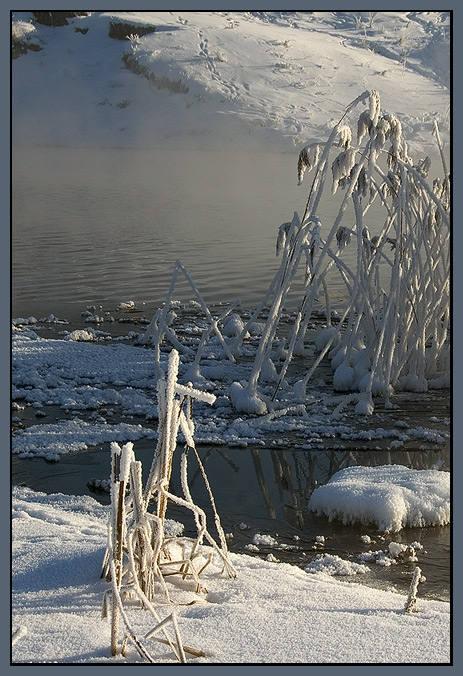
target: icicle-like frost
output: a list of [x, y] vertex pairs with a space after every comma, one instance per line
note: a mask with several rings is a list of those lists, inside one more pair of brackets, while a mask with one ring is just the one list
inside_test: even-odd
[[338, 155], [333, 162], [332, 167], [333, 182], [332, 187], [332, 194], [335, 194], [340, 183], [344, 179], [348, 178], [355, 165], [356, 153], [356, 148], [349, 148]]
[[321, 152], [322, 145], [319, 143], [313, 143], [306, 146], [300, 151], [298, 161], [298, 185], [301, 185], [306, 171], [310, 171], [318, 162]]

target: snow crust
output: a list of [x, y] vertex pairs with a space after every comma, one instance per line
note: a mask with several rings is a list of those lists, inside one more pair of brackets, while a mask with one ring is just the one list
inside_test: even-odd
[[364, 524], [375, 523], [380, 531], [398, 531], [406, 527], [442, 526], [450, 523], [450, 473], [437, 470], [417, 470], [398, 465], [385, 465], [377, 467], [351, 467], [341, 470], [332, 476], [328, 483], [315, 489], [309, 501], [309, 509], [332, 520], [339, 519], [346, 524], [359, 522]]
[[369, 568], [365, 565], [354, 562], [347, 561], [336, 555], [324, 554], [319, 554], [314, 561], [307, 565], [304, 569], [306, 572], [313, 573], [320, 573], [325, 575], [342, 576], [359, 575], [369, 573]]
[[[57, 461], [63, 453], [84, 449], [108, 441], [135, 441], [142, 438], [157, 438], [156, 370], [152, 350], [119, 342], [96, 342], [42, 338], [28, 325], [16, 326], [12, 338], [12, 397], [18, 421], [27, 410], [34, 410], [37, 423], [16, 429], [12, 438], [12, 451], [25, 457], [37, 456]], [[281, 434], [285, 440], [298, 437], [301, 445], [312, 448], [333, 436], [345, 441], [382, 441], [392, 448], [400, 447], [411, 441], [444, 445], [450, 436], [445, 427], [450, 422], [433, 417], [428, 426], [402, 426], [399, 419], [392, 428], [375, 427], [365, 430], [349, 412], [342, 409], [344, 393], [339, 393], [339, 399], [323, 389], [314, 391], [308, 399], [308, 406], [300, 405], [296, 387], [285, 406], [268, 410], [275, 385], [271, 382], [263, 390], [268, 396], [266, 401], [257, 396], [252, 397], [247, 388], [235, 380], [237, 376], [244, 382], [249, 378], [251, 363], [232, 363], [226, 358], [218, 341], [211, 340], [206, 347], [201, 363], [201, 376], [198, 387], [217, 396], [212, 408], [208, 403], [198, 402], [195, 407], [196, 442], [236, 446], [263, 445], [269, 432]], [[180, 368], [184, 382], [192, 379], [191, 362], [182, 355]], [[49, 407], [58, 407], [62, 415], [72, 418], [55, 423], [47, 420]], [[233, 408], [238, 402], [241, 411], [247, 411], [247, 417], [238, 416]], [[193, 319], [185, 328], [193, 330], [196, 324]], [[161, 364], [165, 366], [166, 356], [163, 351], [160, 356]], [[253, 346], [244, 346], [252, 355]]]

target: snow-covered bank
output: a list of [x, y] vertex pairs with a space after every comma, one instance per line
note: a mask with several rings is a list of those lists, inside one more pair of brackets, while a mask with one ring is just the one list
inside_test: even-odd
[[[450, 604], [418, 599], [417, 613], [404, 613], [406, 596], [333, 579], [322, 574], [312, 574], [288, 565], [232, 554], [232, 561], [239, 575], [233, 581], [220, 574], [221, 565], [215, 560], [204, 577], [208, 592], [204, 602], [178, 608], [178, 621], [185, 644], [205, 652], [204, 658], [188, 657], [190, 664], [274, 663], [445, 664], [450, 662]], [[125, 664], [140, 661], [136, 652], [130, 646], [126, 659], [110, 656], [110, 624], [101, 617], [103, 595], [109, 584], [99, 577], [105, 548], [108, 510], [91, 499], [60, 495], [46, 496], [21, 487], [13, 490], [13, 582], [12, 625], [19, 633], [13, 648], [13, 663]], [[147, 613], [134, 606], [130, 611], [137, 633], [146, 632]], [[172, 654], [158, 643], [159, 664], [175, 662]], [[184, 592], [189, 603], [196, 595], [189, 589]]]
[[[69, 20], [67, 25], [56, 27], [40, 25], [30, 12], [13, 12], [13, 35], [31, 50], [13, 60], [13, 137], [16, 144], [40, 144], [154, 147], [165, 142], [172, 147], [236, 147], [288, 150], [325, 136], [351, 100], [363, 89], [378, 89], [385, 109], [393, 111], [402, 120], [406, 134], [416, 148], [429, 143], [433, 120], [437, 120], [443, 133], [449, 130], [450, 19], [449, 12], [174, 12], [92, 12]], [[130, 39], [113, 39], [111, 27], [126, 24]]]

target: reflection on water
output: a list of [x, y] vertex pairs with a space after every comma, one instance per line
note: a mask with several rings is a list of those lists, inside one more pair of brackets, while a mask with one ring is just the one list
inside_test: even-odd
[[[233, 552], [252, 553], [246, 549], [256, 533], [268, 533], [277, 540], [281, 548], [261, 547], [258, 555], [267, 556], [270, 552], [280, 560], [302, 566], [306, 565], [321, 551], [353, 560], [366, 551], [385, 549], [390, 541], [407, 543], [420, 542], [424, 548], [418, 553], [419, 563], [428, 582], [420, 588], [420, 595], [447, 600], [450, 596], [450, 527], [406, 528], [385, 538], [374, 526], [346, 525], [316, 516], [308, 510], [308, 502], [314, 489], [325, 483], [339, 470], [352, 465], [402, 464], [413, 469], [426, 469], [434, 466], [449, 469], [449, 447], [423, 451], [405, 451], [339, 450], [283, 450], [275, 448], [232, 448], [225, 446], [205, 446], [198, 448], [225, 532], [233, 535], [228, 544]], [[87, 452], [64, 455], [59, 463], [48, 463], [41, 460], [13, 458], [13, 483], [24, 483], [35, 490], [76, 494], [90, 494], [87, 484], [91, 479], [109, 478], [109, 449], [106, 445]], [[371, 565], [371, 574], [358, 581], [379, 586], [396, 588], [405, 594], [410, 584], [410, 576], [415, 564], [402, 563], [388, 568], [378, 565]], [[207, 512], [211, 530], [214, 526], [208, 492], [198, 465], [193, 456], [189, 461], [189, 481], [194, 502]], [[152, 461], [153, 441], [139, 440], [135, 446], [137, 459], [142, 460], [144, 472], [148, 471]], [[182, 496], [179, 465], [181, 453], [180, 447], [174, 457], [170, 490]], [[166, 516], [179, 520], [194, 531], [191, 513], [172, 504]], [[93, 490], [92, 495], [104, 504], [109, 504], [108, 493]], [[325, 547], [317, 549], [316, 536], [325, 536]], [[368, 534], [374, 544], [365, 546], [360, 538]]]

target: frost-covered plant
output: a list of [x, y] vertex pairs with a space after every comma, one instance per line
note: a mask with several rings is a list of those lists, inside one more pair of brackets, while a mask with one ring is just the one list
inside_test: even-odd
[[421, 570], [417, 565], [414, 570], [410, 587], [409, 594], [407, 600], [405, 604], [405, 612], [409, 613], [416, 612], [417, 608], [417, 597], [418, 587], [421, 582], [425, 582], [426, 578], [422, 574]]
[[[314, 364], [297, 385], [296, 393], [303, 398], [306, 385], [324, 357], [332, 358], [335, 390], [357, 392], [356, 413], [369, 415], [373, 410], [373, 396], [382, 395], [388, 407], [393, 390], [426, 391], [428, 387], [448, 386], [449, 374], [447, 341], [449, 328], [450, 204], [450, 184], [437, 125], [434, 131], [443, 162], [444, 177], [428, 184], [429, 159], [413, 164], [398, 117], [381, 110], [379, 93], [374, 90], [365, 92], [352, 102], [325, 142], [312, 143], [301, 150], [298, 161], [298, 180], [300, 185], [308, 171], [314, 174], [302, 219], [296, 212], [291, 221], [279, 227], [276, 253], [283, 258], [264, 300], [272, 302], [248, 384], [234, 383], [230, 391], [236, 410], [263, 415], [271, 404], [257, 389], [262, 370], [269, 357], [284, 304], [296, 274], [302, 268], [304, 290], [294, 324], [286, 342], [286, 358], [280, 370], [274, 399], [293, 356], [305, 354], [305, 336], [319, 292], [323, 292], [329, 332]], [[336, 270], [346, 287], [348, 302], [336, 328], [330, 325], [329, 276]], [[319, 214], [323, 195], [331, 176], [331, 196], [343, 192], [337, 216], [327, 232]], [[385, 218], [379, 231], [372, 236], [370, 215], [374, 203], [381, 208]], [[356, 130], [344, 120], [360, 103], [368, 105], [357, 119]], [[355, 249], [354, 264], [347, 263], [344, 254], [349, 245]], [[237, 351], [247, 326], [233, 348]]]
[[[151, 638], [168, 644], [180, 662], [185, 662], [185, 651], [198, 656], [203, 652], [182, 645], [175, 609], [162, 620], [154, 606], [159, 586], [168, 605], [175, 605], [166, 582], [167, 576], [177, 575], [183, 580], [193, 580], [197, 594], [204, 591], [199, 577], [211, 560], [212, 554], [205, 557], [200, 547], [205, 539], [222, 561], [224, 570], [231, 578], [237, 575], [229, 560], [226, 541], [208, 481], [195, 447], [194, 436], [194, 423], [191, 413], [193, 399], [213, 403], [216, 396], [177, 383], [179, 359], [178, 351], [172, 350], [169, 358], [167, 378], [158, 380], [158, 393], [159, 431], [158, 442], [146, 484], [143, 489], [141, 463], [136, 461], [132, 443], [125, 444], [122, 449], [116, 442], [111, 445], [112, 458], [111, 479], [111, 515], [108, 531], [108, 543], [102, 574], [111, 580], [111, 653], [117, 655], [119, 647], [119, 627], [121, 618], [125, 628], [121, 651], [124, 656], [126, 643], [130, 640], [144, 659], [154, 662], [145, 641]], [[189, 489], [187, 467], [188, 452], [195, 454], [211, 500], [219, 541], [218, 545], [208, 531], [205, 512], [194, 503]], [[193, 512], [197, 530], [196, 538], [166, 535], [166, 511], [169, 500]], [[140, 639], [132, 629], [124, 603], [126, 596], [134, 596], [152, 615], [157, 624]], [[181, 482], [184, 497], [174, 495], [169, 489], [173, 457], [181, 430], [186, 442], [181, 463]], [[108, 614], [108, 593], [104, 600], [104, 615]], [[174, 636], [169, 636], [168, 627], [173, 628]], [[154, 512], [149, 509], [154, 502]], [[164, 638], [157, 636], [162, 631]]]
[[[163, 379], [163, 373], [161, 363], [161, 346], [164, 340], [170, 342], [174, 349], [188, 355], [194, 354], [194, 359], [187, 378], [193, 382], [200, 378], [199, 365], [205, 347], [212, 333], [217, 337], [227, 357], [234, 363], [235, 358], [220, 330], [219, 325], [232, 311], [239, 303], [239, 299], [232, 303], [216, 320], [212, 315], [190, 274], [181, 261], [176, 260], [174, 267], [169, 288], [163, 308], [156, 311], [144, 334], [139, 339], [140, 344], [153, 346], [155, 350], [155, 362], [157, 379]], [[179, 272], [183, 274], [194, 294], [200, 307], [204, 313], [209, 325], [204, 331], [195, 353], [179, 341], [171, 327], [171, 317], [170, 313], [173, 296]]]

